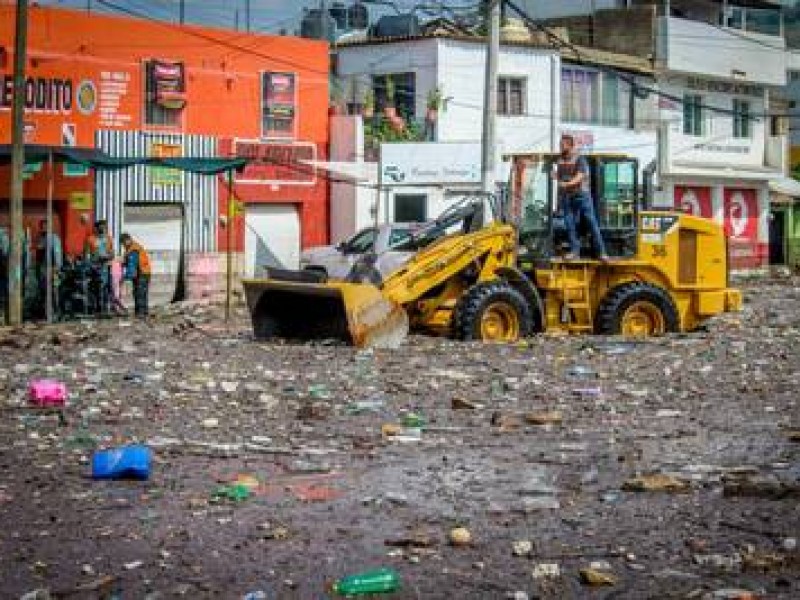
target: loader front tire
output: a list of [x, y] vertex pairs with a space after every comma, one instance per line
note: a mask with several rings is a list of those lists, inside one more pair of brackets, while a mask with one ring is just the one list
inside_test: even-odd
[[651, 337], [679, 331], [679, 316], [675, 305], [667, 291], [653, 284], [638, 282], [630, 282], [617, 286], [609, 291], [599, 306], [595, 326], [597, 333], [608, 335], [622, 335], [630, 337]]
[[458, 339], [467, 341], [472, 340], [503, 342], [513, 342], [523, 337], [530, 335], [533, 327], [533, 320], [530, 308], [523, 295], [502, 279], [477, 284], [468, 289], [456, 305], [453, 320], [453, 334]]

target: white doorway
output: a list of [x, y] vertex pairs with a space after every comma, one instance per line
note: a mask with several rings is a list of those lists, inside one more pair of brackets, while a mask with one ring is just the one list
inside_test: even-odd
[[264, 267], [275, 267], [287, 269], [298, 269], [300, 256], [300, 220], [296, 204], [267, 204], [247, 204], [245, 212], [245, 277], [261, 276]]
[[124, 213], [124, 230], [145, 248], [150, 258], [152, 271], [149, 294], [149, 306], [158, 306], [168, 304], [175, 299], [182, 274], [183, 212], [181, 204], [141, 204], [139, 205], [126, 205]]

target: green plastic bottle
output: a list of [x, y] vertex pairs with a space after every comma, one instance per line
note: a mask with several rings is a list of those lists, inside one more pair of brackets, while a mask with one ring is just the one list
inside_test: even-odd
[[379, 568], [381, 569], [372, 570], [342, 578], [332, 584], [331, 589], [332, 593], [342, 596], [349, 596], [396, 592], [400, 586], [400, 581], [397, 572], [392, 569], [386, 568]]

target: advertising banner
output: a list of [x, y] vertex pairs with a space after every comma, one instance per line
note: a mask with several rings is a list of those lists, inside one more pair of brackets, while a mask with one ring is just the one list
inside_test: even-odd
[[691, 215], [707, 218], [713, 218], [713, 210], [710, 187], [690, 186], [675, 186], [674, 191], [674, 207], [679, 210]]

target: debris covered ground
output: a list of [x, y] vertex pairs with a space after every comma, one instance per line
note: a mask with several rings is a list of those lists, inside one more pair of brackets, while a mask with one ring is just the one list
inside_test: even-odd
[[[121, 320], [0, 331], [0, 526], [0, 598], [151, 598], [325, 598], [329, 584], [342, 576], [380, 567], [395, 568], [403, 586], [392, 598], [800, 598], [800, 418], [797, 389], [800, 373], [800, 289], [789, 279], [760, 281], [747, 287], [745, 312], [720, 317], [703, 332], [640, 342], [594, 337], [539, 337], [514, 346], [467, 344], [419, 336], [397, 351], [359, 351], [338, 345], [268, 344], [253, 342], [243, 313], [226, 329], [218, 306], [178, 306], [146, 323]], [[95, 481], [89, 475], [94, 450], [141, 442], [153, 449], [152, 473], [148, 481]], [[65, 381], [71, 394], [65, 410], [29, 406], [28, 382], [43, 377]]]

